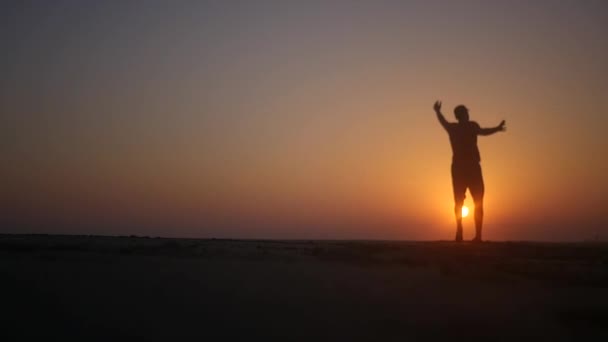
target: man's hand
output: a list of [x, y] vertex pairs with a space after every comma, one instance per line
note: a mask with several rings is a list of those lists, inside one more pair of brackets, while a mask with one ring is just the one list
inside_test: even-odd
[[441, 101], [436, 101], [433, 107], [433, 108], [436, 113], [440, 113], [441, 109]]
[[441, 101], [436, 101], [433, 107], [433, 108], [436, 113], [437, 118], [442, 126], [447, 130], [449, 126], [449, 124], [441, 112]]
[[497, 126], [498, 131], [504, 132], [506, 131], [505, 120], [504, 120], [499, 124], [498, 128]]
[[502, 132], [506, 131], [505, 121], [503, 120], [498, 126], [490, 128], [481, 128], [478, 133], [480, 135], [485, 136], [493, 134], [498, 132]]

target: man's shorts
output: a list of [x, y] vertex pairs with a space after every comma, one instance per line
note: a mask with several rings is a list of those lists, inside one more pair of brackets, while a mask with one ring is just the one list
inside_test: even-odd
[[466, 190], [469, 189], [475, 202], [483, 200], [484, 192], [484, 185], [480, 163], [458, 163], [460, 164], [453, 163], [451, 168], [454, 196], [455, 202], [463, 201], [466, 196]]

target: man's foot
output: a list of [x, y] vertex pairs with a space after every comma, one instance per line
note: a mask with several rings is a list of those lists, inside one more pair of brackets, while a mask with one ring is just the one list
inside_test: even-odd
[[455, 241], [458, 242], [462, 242], [463, 240], [463, 234], [462, 230], [457, 230]]
[[481, 238], [479, 236], [475, 236], [471, 241], [471, 242], [478, 243], [482, 242]]

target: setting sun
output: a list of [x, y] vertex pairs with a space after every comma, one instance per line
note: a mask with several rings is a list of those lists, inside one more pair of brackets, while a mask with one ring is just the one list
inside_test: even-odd
[[467, 206], [463, 206], [462, 209], [462, 216], [463, 218], [468, 216], [469, 212], [469, 208]]

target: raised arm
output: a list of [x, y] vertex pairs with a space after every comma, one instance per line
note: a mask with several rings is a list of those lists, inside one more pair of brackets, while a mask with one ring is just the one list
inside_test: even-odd
[[502, 132], [506, 131], [505, 123], [504, 119], [498, 126], [490, 128], [481, 128], [479, 132], [479, 135], [486, 136], [491, 135], [498, 132]]
[[443, 127], [447, 130], [449, 125], [448, 121], [445, 118], [441, 112], [441, 101], [436, 101], [433, 107], [434, 111], [436, 112], [437, 118]]

